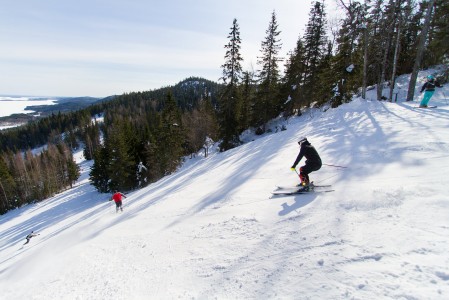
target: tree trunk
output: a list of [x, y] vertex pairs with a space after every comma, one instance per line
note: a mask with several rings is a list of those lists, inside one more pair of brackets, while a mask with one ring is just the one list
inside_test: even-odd
[[429, 30], [433, 7], [435, 0], [430, 0], [428, 6], [425, 20], [424, 24], [423, 29], [420, 36], [419, 41], [417, 52], [409, 84], [408, 92], [406, 101], [413, 101], [418, 72], [420, 67], [425, 46], [425, 42], [427, 38], [427, 35]]
[[366, 26], [364, 29], [364, 55], [363, 74], [362, 94], [362, 98], [365, 99], [366, 99], [367, 79], [367, 75], [368, 55], [368, 28], [367, 24], [364, 25]]
[[397, 36], [395, 48], [393, 64], [393, 68], [391, 78], [390, 84], [390, 88], [389, 101], [392, 102], [393, 102], [393, 95], [395, 84], [395, 80], [397, 67], [397, 63], [399, 54], [400, 44], [401, 24], [401, 20], [399, 20], [397, 30]]
[[[395, 11], [396, 10], [392, 9], [391, 15], [388, 21], [390, 22], [390, 23], [387, 30], [387, 36], [384, 53], [381, 66], [381, 74], [378, 82], [377, 91], [377, 100], [382, 100], [383, 83], [385, 82], [385, 77], [387, 65], [388, 52], [389, 54], [391, 44], [392, 34], [394, 27], [395, 21]], [[390, 5], [393, 6], [394, 1], [390, 0]], [[397, 3], [395, 3], [396, 7]]]
[[0, 182], [0, 186], [3, 192], [5, 199], [4, 204], [3, 202], [4, 210], [2, 211], [6, 212], [8, 210], [9, 206], [8, 198], [5, 190], [1, 181]]

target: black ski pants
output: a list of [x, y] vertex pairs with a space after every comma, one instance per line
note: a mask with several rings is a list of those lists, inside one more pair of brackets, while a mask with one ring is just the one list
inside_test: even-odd
[[321, 168], [322, 164], [321, 162], [306, 161], [304, 166], [300, 167], [300, 176], [301, 182], [303, 182], [307, 184], [311, 183], [310, 182], [309, 176], [308, 176], [311, 172], [319, 170]]

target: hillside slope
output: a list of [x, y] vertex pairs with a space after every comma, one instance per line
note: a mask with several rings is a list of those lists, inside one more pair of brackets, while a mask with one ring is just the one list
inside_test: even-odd
[[[98, 194], [87, 182], [88, 163], [82, 162], [83, 176], [74, 188], [48, 200], [1, 216], [0, 231], [0, 286], [2, 299], [256, 299], [449, 299], [449, 206], [448, 187], [449, 179], [449, 107], [443, 93], [449, 94], [446, 87], [431, 100], [440, 107], [433, 109], [416, 109], [417, 102], [390, 103], [358, 100], [324, 112], [313, 110], [288, 121], [287, 130], [263, 136], [232, 150], [190, 160], [177, 172], [141, 190], [129, 194], [125, 202], [125, 212], [117, 214], [107, 195]], [[298, 179], [289, 169], [298, 152], [297, 140], [305, 135], [317, 149], [326, 165], [310, 176], [318, 184], [332, 184], [333, 192], [271, 198], [271, 191], [278, 185], [295, 185]], [[23, 246], [24, 238], [32, 229], [41, 234]], [[329, 165], [347, 166], [340, 169]]]

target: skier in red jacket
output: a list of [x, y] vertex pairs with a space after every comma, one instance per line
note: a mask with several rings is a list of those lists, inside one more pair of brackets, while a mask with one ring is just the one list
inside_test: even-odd
[[123, 211], [122, 204], [122, 197], [127, 198], [123, 193], [116, 191], [115, 192], [110, 200], [111, 202], [113, 199], [116, 205], [116, 212], [118, 212], [119, 208], [122, 212]]

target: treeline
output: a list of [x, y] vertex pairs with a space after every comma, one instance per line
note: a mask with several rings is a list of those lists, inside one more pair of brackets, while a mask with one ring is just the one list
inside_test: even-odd
[[202, 149], [207, 153], [212, 140], [218, 140], [218, 125], [215, 115], [214, 105], [211, 96], [215, 94], [206, 90], [197, 95], [196, 106], [182, 110], [170, 90], [162, 99], [148, 98], [142, 93], [133, 93], [121, 96], [114, 100], [115, 104], [105, 112], [103, 128], [103, 143], [99, 141], [98, 131], [92, 131], [92, 135], [89, 139], [93, 141], [91, 150], [86, 146], [86, 152], [93, 153], [94, 162], [90, 175], [91, 182], [100, 192], [107, 192], [113, 190], [129, 190], [147, 185], [176, 170], [184, 156], [197, 152]]
[[0, 132], [0, 152], [9, 151], [17, 152], [18, 151], [24, 151], [45, 145], [50, 142], [55, 144], [63, 139], [67, 141], [70, 146], [74, 149], [78, 146], [77, 141], [79, 137], [79, 129], [85, 127], [91, 122], [91, 118], [95, 111], [91, 109], [86, 109], [65, 114], [60, 113], [51, 115], [18, 127], [2, 130]]
[[[96, 159], [91, 174], [95, 186], [101, 191], [105, 192], [115, 188], [127, 190], [144, 185], [174, 170], [181, 159], [172, 159], [173, 155], [177, 156], [195, 152], [202, 147], [207, 154], [207, 144], [199, 137], [204, 136], [216, 138], [217, 125], [212, 116], [220, 88], [218, 83], [195, 77], [191, 77], [173, 86], [150, 91], [125, 94], [106, 102], [96, 104], [82, 110], [64, 114], [58, 113], [20, 127], [0, 131], [0, 214], [24, 204], [42, 200], [70, 186], [78, 177], [73, 175], [73, 169], [76, 165], [72, 156], [62, 159], [56, 154], [67, 155], [81, 146], [84, 146], [84, 156], [88, 159]], [[29, 150], [46, 145], [50, 145], [47, 150], [34, 154]], [[54, 182], [53, 174], [58, 174], [59, 181]], [[169, 100], [167, 94], [177, 94], [177, 101], [171, 95]], [[50, 162], [48, 157], [55, 158], [57, 162]], [[151, 169], [145, 166], [154, 161]], [[182, 149], [175, 148], [181, 142]], [[189, 129], [184, 130], [184, 123]], [[99, 120], [104, 116], [104, 121]]]
[[[163, 95], [151, 99], [144, 93], [135, 93], [123, 96], [116, 100], [121, 104], [105, 113], [105, 130], [104, 141], [95, 152], [95, 161], [91, 176], [92, 182], [99, 190], [104, 192], [116, 189], [129, 190], [154, 181], [176, 170], [184, 156], [204, 148], [210, 139], [220, 142], [220, 149], [224, 151], [240, 144], [239, 136], [245, 129], [254, 128], [260, 135], [267, 130], [266, 123], [276, 117], [300, 114], [302, 108], [327, 103], [334, 107], [350, 100], [355, 93], [362, 94], [369, 85], [378, 85], [378, 100], [384, 99], [382, 90], [389, 77], [393, 79], [392, 86], [397, 75], [412, 72], [418, 56], [420, 37], [425, 37], [427, 44], [422, 67], [443, 62], [449, 53], [438, 48], [447, 37], [448, 25], [437, 18], [447, 18], [448, 5], [445, 1], [379, 0], [361, 3], [357, 1], [339, 1], [346, 15], [331, 31], [325, 13], [324, 1], [313, 1], [305, 33], [298, 38], [296, 48], [291, 51], [287, 58], [280, 57], [281, 44], [279, 27], [275, 12], [271, 16], [265, 38], [262, 42], [256, 71], [242, 70], [241, 40], [238, 22], [234, 18], [225, 47], [225, 53], [220, 82], [222, 86], [214, 92], [197, 93], [193, 96], [196, 100], [190, 106], [175, 93], [166, 90], [165, 100], [161, 100]], [[429, 33], [424, 35], [424, 29], [427, 18], [431, 18]], [[280, 65], [284, 61], [285, 72], [281, 74]], [[216, 101], [210, 97], [218, 97]]]
[[[449, 2], [442, 0], [420, 1], [409, 0], [337, 1], [345, 16], [340, 20], [328, 20], [325, 11], [325, 1], [312, 1], [307, 25], [304, 34], [300, 35], [295, 48], [284, 58], [279, 55], [282, 44], [275, 11], [272, 14], [265, 38], [262, 42], [257, 71], [243, 70], [241, 65], [243, 58], [240, 53], [241, 44], [240, 29], [236, 19], [233, 23], [228, 37], [229, 41], [225, 46], [226, 53], [222, 80], [225, 86], [225, 91], [220, 100], [220, 126], [223, 149], [233, 148], [238, 142], [238, 136], [241, 130], [250, 126], [258, 128], [258, 132], [264, 132], [266, 122], [279, 115], [301, 114], [301, 108], [313, 105], [319, 106], [327, 103], [333, 107], [349, 101], [355, 93], [366, 98], [366, 90], [371, 86], [377, 86], [377, 100], [392, 100], [396, 77], [402, 74], [413, 73], [409, 91], [414, 92], [418, 69], [447, 62], [449, 58]], [[284, 75], [280, 74], [280, 65], [284, 61]], [[387, 97], [383, 91], [386, 86], [390, 92]]]
[[[53, 113], [49, 116], [40, 119], [21, 126], [0, 131], [0, 152], [8, 151], [24, 151], [45, 145], [49, 142], [56, 143], [63, 139], [73, 149], [77, 149], [79, 141], [84, 142], [86, 137], [85, 130], [91, 125], [93, 117], [100, 115], [109, 110], [114, 110], [117, 106], [124, 107], [122, 106], [131, 107], [138, 106], [142, 108], [138, 102], [144, 100], [145, 104], [143, 109], [148, 109], [148, 104], [154, 105], [164, 99], [168, 92], [171, 91], [175, 98], [179, 107], [183, 110], [191, 110], [198, 106], [198, 102], [204, 94], [210, 94], [212, 103], [216, 106], [218, 92], [221, 85], [217, 83], [204, 79], [196, 77], [190, 77], [173, 86], [165, 87], [149, 91], [125, 94], [120, 96], [113, 96], [102, 99], [100, 103], [92, 105], [85, 109], [64, 113]], [[161, 110], [161, 106], [157, 105], [152, 109]], [[138, 114], [142, 111], [136, 110], [133, 114]]]
[[79, 177], [80, 174], [78, 165], [74, 162], [71, 149], [65, 143], [61, 143], [56, 145], [50, 143], [47, 148], [38, 154], [33, 154], [30, 150], [23, 153], [13, 153], [9, 151], [5, 152], [0, 155], [0, 214], [21, 206], [24, 204], [40, 201], [52, 196], [56, 193], [71, 186]]
[[[220, 149], [224, 151], [240, 144], [239, 136], [245, 129], [254, 128], [256, 133], [261, 134], [267, 131], [267, 122], [276, 117], [300, 114], [304, 107], [327, 105], [335, 107], [350, 100], [354, 93], [366, 97], [366, 90], [371, 86], [377, 86], [377, 100], [392, 99], [392, 93], [387, 98], [382, 91], [386, 86], [392, 92], [397, 75], [415, 72], [417, 67], [423, 68], [448, 61], [449, 15], [449, 2], [441, 0], [419, 1], [412, 0], [338, 1], [344, 14], [343, 19], [336, 22], [327, 19], [324, 0], [312, 2], [305, 32], [299, 36], [295, 47], [284, 57], [279, 56], [282, 45], [277, 17], [273, 10], [261, 47], [256, 70], [243, 70], [242, 63], [240, 29], [238, 23], [234, 18], [225, 46], [224, 62], [222, 66], [223, 75], [217, 83], [198, 78], [190, 78], [174, 86], [151, 91], [130, 93], [115, 97], [112, 101], [101, 103], [72, 114], [54, 115], [49, 119], [28, 125], [28, 129], [16, 129], [0, 135], [3, 150], [31, 148], [61, 138], [71, 148], [81, 141], [84, 145], [85, 158], [94, 160], [90, 176], [93, 185], [102, 193], [117, 189], [125, 191], [141, 187], [175, 171], [184, 157], [203, 149], [206, 154], [213, 141], [220, 141]], [[2, 164], [7, 166], [0, 176], [1, 183], [19, 181], [12, 172], [10, 158]], [[103, 122], [92, 122], [92, 117], [100, 113], [105, 117]], [[8, 189], [0, 186], [0, 200], [4, 199]], [[280, 71], [284, 63], [284, 73]]]
[[[215, 115], [217, 99], [222, 87], [218, 84], [201, 78], [191, 77], [174, 86], [147, 92], [128, 93], [117, 97], [112, 101], [108, 103], [104, 113], [104, 122], [100, 125], [95, 124], [86, 139], [85, 157], [95, 159], [90, 174], [91, 183], [101, 192], [108, 192], [114, 190], [122, 190], [126, 191], [147, 185], [176, 170], [184, 156], [197, 152], [202, 149], [207, 153], [212, 141], [218, 139], [218, 123]], [[102, 142], [99, 140], [102, 133]]]

